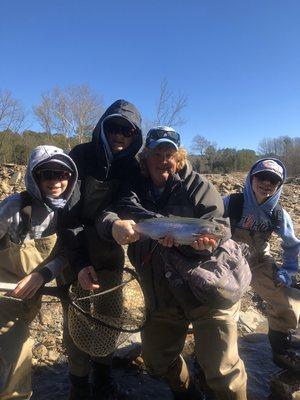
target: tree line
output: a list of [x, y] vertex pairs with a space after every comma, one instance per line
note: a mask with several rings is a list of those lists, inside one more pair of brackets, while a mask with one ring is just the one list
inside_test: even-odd
[[67, 151], [78, 143], [76, 137], [68, 138], [62, 134], [51, 134], [44, 132], [37, 132], [29, 130], [25, 130], [19, 134], [10, 130], [5, 130], [0, 132], [0, 163], [11, 163], [23, 165], [27, 164], [31, 152], [36, 146], [45, 144], [57, 146]]
[[[48, 91], [42, 93], [40, 102], [32, 108], [31, 114], [41, 127], [41, 133], [29, 129], [28, 114], [19, 100], [15, 98], [9, 90], [0, 89], [0, 163], [7, 163], [26, 164], [31, 151], [35, 147], [42, 144], [49, 144], [57, 146], [67, 151], [77, 144], [90, 140], [93, 129], [105, 109], [103, 97], [96, 94], [86, 85], [73, 85], [65, 88], [55, 87]], [[189, 158], [195, 170], [204, 173], [226, 173], [234, 171], [247, 171], [256, 160], [263, 157], [276, 157], [283, 161], [287, 168], [289, 177], [300, 174], [300, 137], [283, 136], [278, 138], [263, 138], [259, 144], [257, 153], [252, 149], [218, 148], [217, 144], [208, 140], [204, 136], [195, 135], [192, 141]], [[181, 126], [185, 123], [184, 112], [187, 105], [187, 97], [183, 94], [176, 94], [170, 88], [167, 80], [163, 79], [160, 85], [157, 102], [153, 108], [153, 116], [150, 120], [144, 119], [143, 131], [146, 132], [152, 125], [167, 125], [175, 127]]]
[[[31, 111], [26, 111], [20, 100], [16, 99], [10, 91], [0, 88], [0, 163], [9, 163], [26, 164], [30, 153], [35, 146], [43, 144], [51, 144], [62, 148], [67, 151], [77, 144], [90, 140], [95, 126], [105, 109], [103, 97], [98, 95], [87, 85], [75, 85], [62, 88], [57, 86], [41, 94], [40, 104], [33, 106]], [[160, 84], [158, 99], [153, 108], [153, 115], [151, 119], [144, 119], [143, 131], [145, 132], [154, 125], [162, 125], [179, 126], [184, 123], [183, 112], [187, 104], [187, 97], [183, 94], [176, 94], [170, 87], [167, 79], [163, 79]], [[33, 118], [41, 126], [41, 131], [37, 132], [30, 129], [29, 117]]]
[[294, 176], [300, 174], [300, 137], [291, 138], [287, 136], [283, 136], [275, 139], [271, 138], [264, 138], [259, 144], [257, 154], [254, 150], [246, 149], [238, 150], [234, 148], [226, 148], [218, 149], [217, 144], [211, 142], [201, 135], [195, 135], [192, 141], [192, 153], [190, 157], [193, 167], [197, 172], [214, 173], [226, 173], [236, 171], [248, 171], [255, 161], [264, 157], [274, 157], [280, 159], [287, 167], [288, 176]]

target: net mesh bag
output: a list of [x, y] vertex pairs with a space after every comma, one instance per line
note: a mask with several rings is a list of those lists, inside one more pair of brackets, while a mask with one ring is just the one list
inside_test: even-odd
[[128, 268], [120, 270], [101, 270], [97, 272], [100, 289], [92, 291], [83, 290], [79, 283], [71, 285], [69, 294], [73, 305], [69, 305], [68, 316], [68, 325], [70, 334], [77, 347], [91, 356], [103, 357], [111, 353], [119, 346], [126, 341], [133, 332], [137, 332], [141, 330], [145, 322], [145, 305], [143, 293], [141, 287], [134, 271]]

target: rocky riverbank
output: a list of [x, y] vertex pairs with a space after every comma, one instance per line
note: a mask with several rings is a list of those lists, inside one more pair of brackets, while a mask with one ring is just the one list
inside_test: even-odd
[[[60, 400], [67, 398], [67, 373], [66, 358], [62, 341], [62, 316], [60, 302], [44, 296], [41, 311], [31, 326], [31, 335], [34, 340], [33, 357], [33, 370], [34, 400]], [[269, 392], [270, 374], [276, 374], [279, 370], [272, 364], [269, 346], [266, 338], [267, 324], [264, 314], [264, 305], [250, 289], [242, 301], [242, 311], [239, 323], [241, 355], [245, 362], [249, 376], [249, 400], [262, 400], [268, 398]], [[165, 384], [153, 379], [145, 373], [142, 360], [139, 356], [139, 336], [132, 337], [132, 343], [127, 342], [128, 348], [118, 352], [114, 360], [116, 377], [132, 399], [148, 399], [165, 400], [173, 398]], [[0, 167], [0, 200], [11, 194], [24, 190], [23, 180], [25, 167], [7, 164]], [[300, 177], [295, 177], [288, 180], [284, 187], [281, 199], [283, 207], [289, 212], [294, 222], [296, 231], [300, 236]], [[236, 173], [231, 175], [207, 175], [208, 179], [214, 184], [223, 195], [242, 190], [245, 173]], [[193, 344], [192, 335], [188, 335], [185, 349], [185, 354], [191, 367], [197, 376], [201, 376], [193, 361]], [[274, 234], [271, 240], [272, 252], [276, 259], [280, 260], [280, 241]], [[198, 378], [197, 382], [201, 387], [202, 381]], [[269, 399], [275, 400], [274, 394]], [[297, 388], [297, 382], [292, 387]]]

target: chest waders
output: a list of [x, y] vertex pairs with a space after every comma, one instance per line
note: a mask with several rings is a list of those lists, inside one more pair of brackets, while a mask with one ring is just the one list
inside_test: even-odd
[[[0, 298], [0, 396], [1, 400], [8, 400], [16, 398], [20, 400], [25, 400], [29, 399], [32, 393], [31, 388], [31, 365], [33, 340], [29, 336], [29, 324], [36, 316], [40, 308], [40, 296], [35, 296], [31, 299], [23, 302], [6, 299], [3, 297]], [[27, 240], [22, 244], [16, 244], [10, 241], [7, 237], [3, 240], [5, 247], [0, 250], [0, 281], [14, 283], [18, 282], [27, 275], [43, 266], [50, 258], [50, 256], [56, 242], [56, 234], [50, 236], [38, 239]]]
[[253, 289], [267, 304], [267, 309], [266, 309], [269, 327], [269, 338], [273, 353], [273, 359], [275, 363], [281, 367], [288, 368], [293, 370], [299, 373], [300, 367], [300, 362], [294, 356], [290, 356], [287, 352], [290, 346], [289, 339], [290, 330], [295, 329], [299, 326], [300, 310], [300, 290], [292, 287], [282, 287], [278, 286], [274, 275], [278, 267], [270, 252], [270, 247], [269, 240], [272, 232], [252, 232], [244, 229], [236, 228], [232, 238], [238, 242], [248, 243], [250, 250], [250, 255], [248, 260], [252, 273], [252, 280], [251, 285]]
[[[95, 225], [96, 218], [106, 208], [112, 203], [119, 186], [119, 180], [100, 181], [91, 176], [87, 176], [84, 181], [82, 208], [81, 215], [84, 225], [85, 244], [91, 263], [98, 272], [99, 280], [104, 291], [107, 286], [111, 287], [112, 283], [118, 285], [122, 279], [122, 269], [124, 265], [124, 252], [121, 246], [117, 244], [114, 240], [110, 241], [100, 240]], [[72, 310], [68, 311], [68, 307], [63, 304], [64, 322], [64, 340], [68, 355], [69, 373], [71, 391], [78, 392], [82, 386], [83, 379], [87, 383], [90, 370], [91, 361], [92, 359], [93, 382], [99, 374], [99, 384], [105, 383], [105, 376], [110, 374], [111, 359], [111, 355], [104, 357], [93, 357], [88, 354], [75, 343], [70, 335], [69, 328], [69, 324], [76, 323], [78, 337], [82, 336], [83, 338], [88, 335], [84, 324], [74, 322], [74, 317]], [[109, 337], [107, 330], [102, 329], [102, 333], [98, 335], [99, 340], [108, 341], [117, 341], [119, 333], [116, 330], [115, 338]], [[107, 304], [107, 313], [111, 315], [111, 309], [110, 304]], [[109, 279], [110, 270], [115, 270]], [[105, 279], [102, 275], [101, 270], [104, 269]], [[116, 270], [120, 271], [120, 275], [116, 274]]]

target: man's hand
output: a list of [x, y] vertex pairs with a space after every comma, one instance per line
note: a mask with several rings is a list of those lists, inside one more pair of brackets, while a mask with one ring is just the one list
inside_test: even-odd
[[112, 235], [115, 241], [120, 245], [124, 245], [132, 243], [138, 240], [139, 240], [140, 237], [138, 233], [134, 231], [133, 227], [136, 223], [132, 220], [117, 220], [113, 223], [112, 230]]
[[179, 246], [179, 245], [174, 239], [172, 236], [168, 236], [168, 235], [163, 238], [158, 240], [158, 242], [162, 245], [166, 247]]
[[[200, 251], [207, 250], [211, 252], [215, 249], [216, 245], [216, 240], [211, 238], [212, 237], [201, 236], [196, 239], [191, 245], [194, 249]], [[179, 246], [179, 245], [173, 237], [168, 235], [163, 238], [158, 240], [158, 242], [162, 245], [166, 247]]]
[[13, 291], [9, 293], [10, 296], [22, 299], [29, 299], [33, 297], [34, 295], [43, 284], [44, 282], [42, 275], [38, 272], [33, 272], [25, 277], [20, 281], [19, 282], [17, 286]]
[[84, 268], [78, 273], [78, 280], [81, 286], [84, 290], [93, 290], [98, 289], [100, 288], [97, 275], [93, 266], [88, 266]]
[[216, 247], [217, 242], [216, 241], [216, 240], [209, 237], [204, 236], [200, 236], [190, 245], [196, 250], [201, 251], [206, 250], [212, 253]]

